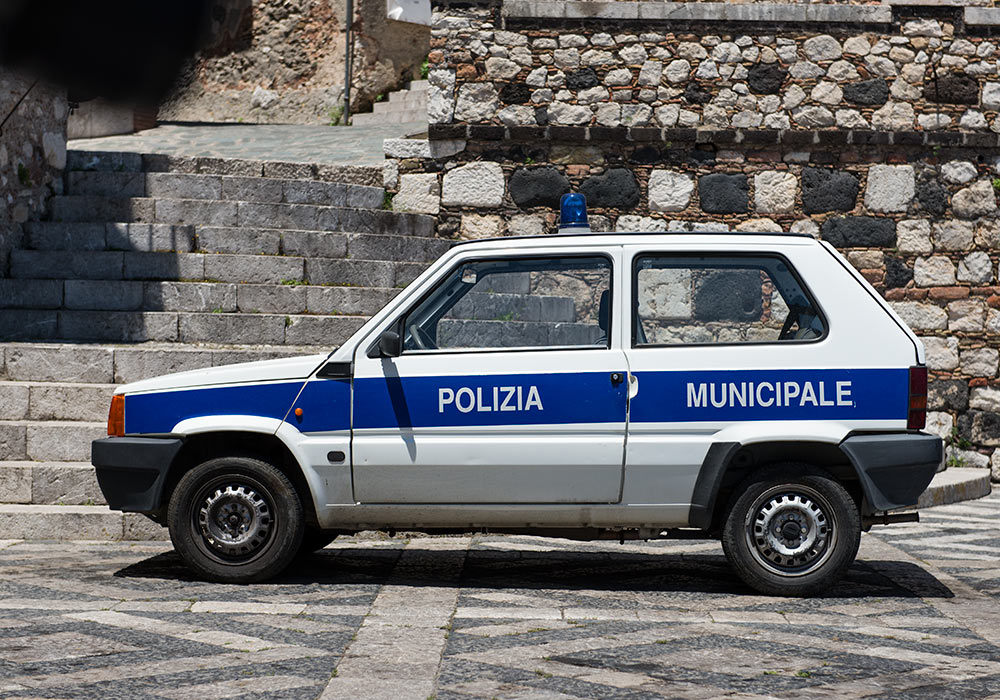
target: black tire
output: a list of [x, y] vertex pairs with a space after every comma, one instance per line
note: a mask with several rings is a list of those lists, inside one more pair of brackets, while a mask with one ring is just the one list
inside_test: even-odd
[[784, 464], [765, 468], [751, 475], [736, 490], [725, 518], [722, 539], [725, 555], [739, 576], [747, 585], [764, 594], [801, 597], [813, 595], [831, 586], [841, 578], [855, 559], [860, 542], [861, 524], [856, 504], [844, 487], [823, 470], [805, 464]]
[[278, 574], [289, 565], [299, 551], [304, 529], [303, 508], [298, 494], [287, 476], [271, 464], [250, 457], [225, 457], [211, 460], [195, 467], [182, 477], [170, 499], [167, 524], [175, 550], [192, 570], [202, 578], [217, 582], [242, 584], [266, 580]]
[[304, 556], [317, 551], [321, 550], [331, 543], [336, 539], [337, 534], [311, 527], [307, 527], [304, 531], [299, 550], [299, 555]]

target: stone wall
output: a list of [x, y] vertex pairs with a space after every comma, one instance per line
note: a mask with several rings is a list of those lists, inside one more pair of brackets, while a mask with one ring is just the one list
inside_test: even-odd
[[[206, 48], [185, 67], [174, 91], [160, 107], [160, 120], [226, 122], [329, 124], [336, 119], [343, 103], [345, 0], [217, 0]], [[400, 87], [405, 80], [416, 76], [428, 50], [428, 27], [388, 20], [384, 1], [355, 0], [352, 112], [367, 110], [376, 96]]]
[[553, 232], [559, 195], [578, 190], [587, 196], [594, 229], [615, 231], [778, 230], [808, 233], [832, 242], [894, 306], [925, 342], [931, 375], [929, 428], [948, 439], [952, 465], [990, 467], [1000, 479], [1000, 318], [998, 189], [1000, 185], [1000, 40], [992, 37], [1000, 11], [953, 1], [914, 6], [827, 4], [530, 2], [509, 0], [436, 7], [430, 58], [429, 140], [387, 140], [386, 185], [395, 192], [394, 208], [438, 214], [441, 235], [466, 238]]
[[10, 112], [34, 82], [32, 78], [0, 70], [0, 120], [11, 114], [0, 134], [0, 197], [3, 201], [0, 211], [0, 278], [7, 275], [9, 251], [20, 243], [23, 222], [40, 219], [45, 211], [49, 197], [62, 191], [62, 171], [66, 163], [66, 127], [68, 108], [65, 93], [40, 83], [35, 85], [13, 113]]

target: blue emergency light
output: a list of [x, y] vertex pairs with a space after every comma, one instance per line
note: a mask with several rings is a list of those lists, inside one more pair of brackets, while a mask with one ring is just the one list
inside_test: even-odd
[[579, 193], [567, 193], [562, 196], [560, 202], [560, 214], [559, 233], [585, 233], [590, 231], [587, 215], [585, 196]]

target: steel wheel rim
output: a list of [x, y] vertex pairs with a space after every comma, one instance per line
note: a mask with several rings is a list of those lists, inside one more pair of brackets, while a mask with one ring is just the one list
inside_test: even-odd
[[192, 525], [199, 542], [208, 553], [224, 562], [243, 562], [253, 559], [266, 549], [272, 540], [277, 526], [277, 520], [272, 498], [265, 488], [255, 480], [242, 475], [229, 475], [212, 481], [199, 491], [192, 513]]
[[837, 542], [839, 529], [833, 509], [829, 501], [815, 490], [806, 486], [784, 484], [768, 489], [756, 499], [747, 514], [744, 529], [746, 544], [755, 561], [767, 571], [785, 577], [800, 577], [816, 571], [831, 557]]

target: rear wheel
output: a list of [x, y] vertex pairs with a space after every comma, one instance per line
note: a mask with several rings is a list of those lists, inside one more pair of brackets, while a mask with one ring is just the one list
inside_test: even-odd
[[264, 580], [275, 576], [291, 562], [299, 550], [304, 528], [303, 510], [299, 496], [287, 476], [271, 464], [249, 457], [227, 457], [211, 460], [197, 466], [182, 477], [171, 497], [168, 512], [168, 528], [175, 549], [189, 567], [203, 578], [224, 583], [246, 583]]
[[779, 465], [766, 468], [750, 476], [738, 489], [725, 520], [722, 542], [726, 556], [742, 580], [756, 590], [770, 595], [809, 596], [827, 588], [840, 579], [854, 560], [860, 543], [861, 525], [856, 505], [848, 492], [825, 471], [806, 465]]

